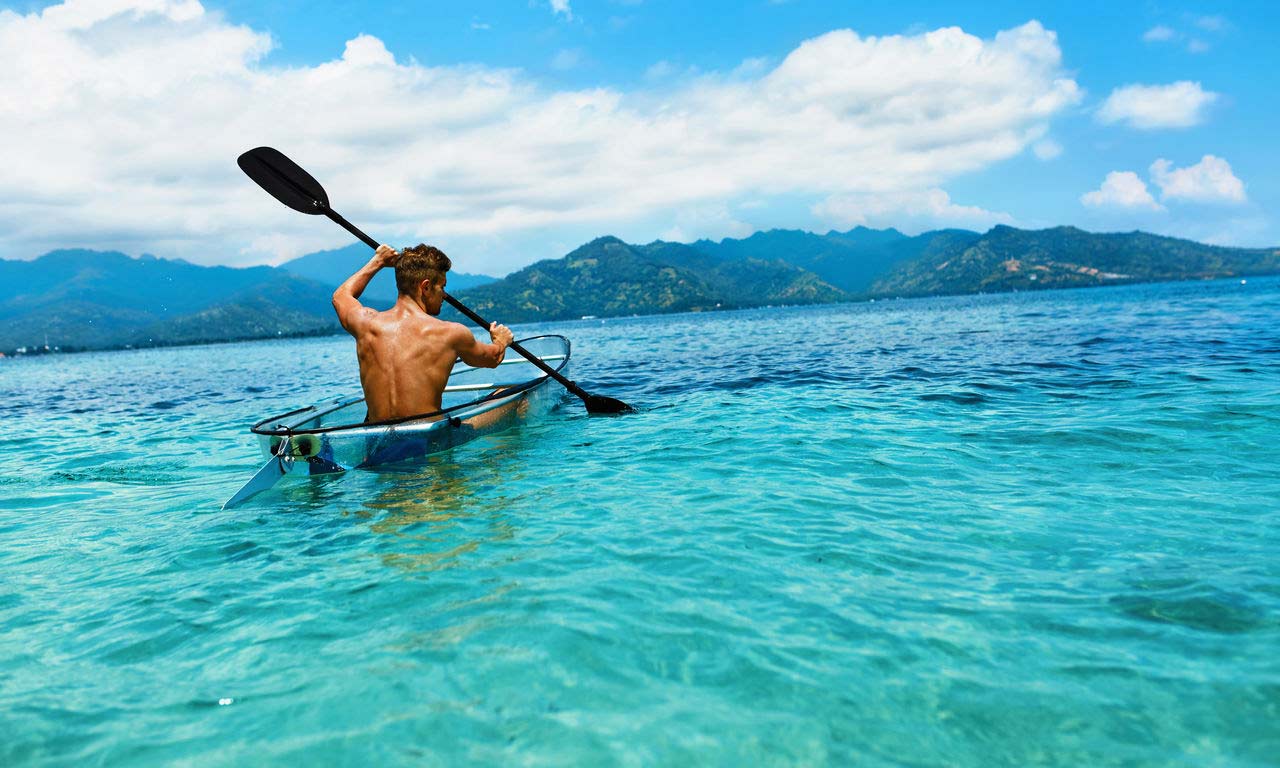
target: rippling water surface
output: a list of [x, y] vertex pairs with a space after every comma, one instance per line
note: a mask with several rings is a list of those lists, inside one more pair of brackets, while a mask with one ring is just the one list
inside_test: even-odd
[[242, 509], [218, 509], [260, 463], [246, 425], [268, 414], [359, 390], [352, 345], [343, 337], [0, 361], [0, 764], [672, 764], [1061, 765], [1276, 764], [1280, 735], [1280, 280], [1266, 279], [580, 322], [517, 328], [570, 335], [580, 384], [643, 407], [638, 416], [590, 419], [569, 399], [547, 418], [434, 459], [415, 474], [357, 473], [321, 481], [290, 478]]

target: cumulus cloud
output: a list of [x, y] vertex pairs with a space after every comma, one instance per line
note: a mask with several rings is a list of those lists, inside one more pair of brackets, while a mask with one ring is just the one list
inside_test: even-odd
[[1131, 85], [1114, 89], [1097, 114], [1098, 120], [1108, 124], [1122, 122], [1134, 128], [1146, 130], [1164, 128], [1191, 127], [1204, 121], [1206, 109], [1218, 99], [1218, 94], [1204, 90], [1198, 82], [1180, 81], [1167, 85]]
[[1155, 161], [1150, 168], [1151, 178], [1161, 190], [1161, 198], [1167, 200], [1182, 200], [1195, 202], [1244, 203], [1247, 199], [1243, 183], [1236, 177], [1227, 161], [1212, 155], [1205, 155], [1197, 164], [1182, 168], [1174, 168], [1170, 161], [1162, 158]]
[[1172, 40], [1177, 37], [1177, 33], [1172, 28], [1162, 25], [1158, 25], [1144, 32], [1143, 40], [1149, 42], [1164, 42]]
[[[677, 211], [735, 200], [795, 196], [884, 202], [980, 219], [982, 210], [931, 202], [949, 180], [1018, 155], [1044, 136], [1050, 120], [1082, 97], [1076, 84], [1063, 70], [1056, 35], [1034, 21], [983, 40], [954, 27], [913, 35], [867, 37], [842, 29], [807, 40], [779, 62], [677, 79], [660, 90], [589, 89], [555, 92], [517, 70], [473, 66], [430, 66], [397, 56], [374, 36], [351, 39], [339, 57], [312, 65], [270, 65], [271, 36], [205, 11], [195, 0], [72, 0], [27, 15], [0, 11], [0, 142], [10, 149], [0, 181], [0, 253], [31, 256], [51, 246], [84, 245], [150, 252], [208, 263], [261, 263], [332, 245], [342, 234], [275, 205], [239, 173], [233, 159], [248, 147], [270, 144], [283, 150], [323, 181], [337, 209], [377, 237], [482, 244], [553, 226], [613, 232], [640, 220], [677, 223]], [[486, 253], [469, 270], [514, 268], [533, 259], [527, 253]]]
[[1084, 205], [1092, 207], [1110, 207], [1134, 209], [1163, 210], [1163, 206], [1156, 202], [1149, 192], [1146, 184], [1136, 173], [1129, 171], [1117, 171], [1108, 173], [1099, 189], [1083, 194], [1080, 199]]
[[871, 195], [839, 195], [831, 196], [814, 207], [813, 212], [827, 223], [839, 228], [848, 228], [856, 225], [875, 226], [893, 226], [908, 230], [922, 230], [943, 227], [959, 227], [985, 230], [996, 224], [1013, 224], [1013, 219], [1009, 213], [986, 210], [980, 207], [954, 204], [945, 190], [935, 188], [916, 192], [896, 192]]

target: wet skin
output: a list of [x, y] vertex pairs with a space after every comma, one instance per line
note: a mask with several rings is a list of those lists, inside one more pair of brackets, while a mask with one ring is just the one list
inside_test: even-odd
[[355, 338], [361, 381], [368, 408], [367, 421], [381, 421], [437, 411], [452, 367], [457, 359], [474, 367], [495, 367], [500, 364], [512, 339], [511, 331], [505, 326], [495, 323], [490, 326], [491, 343], [481, 342], [463, 325], [437, 318], [444, 300], [447, 275], [438, 282], [423, 280], [415, 288], [413, 294], [400, 293], [394, 306], [384, 312], [360, 305], [359, 297], [375, 274], [384, 267], [393, 267], [399, 254], [384, 244], [378, 248], [373, 258], [334, 291], [333, 303], [341, 324]]

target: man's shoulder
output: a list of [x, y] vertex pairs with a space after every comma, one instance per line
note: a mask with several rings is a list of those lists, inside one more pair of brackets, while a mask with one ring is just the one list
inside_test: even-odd
[[466, 326], [461, 323], [450, 321], [439, 321], [443, 333], [447, 334], [450, 339], [459, 340], [464, 340], [470, 338], [474, 338], [472, 333]]
[[428, 316], [418, 319], [416, 325], [423, 334], [452, 339], [458, 339], [464, 336], [471, 336], [469, 329], [461, 323], [443, 320]]
[[365, 327], [369, 329], [378, 328], [384, 328], [394, 321], [393, 310], [379, 310], [375, 308], [366, 306], [361, 308], [360, 315], [364, 322]]

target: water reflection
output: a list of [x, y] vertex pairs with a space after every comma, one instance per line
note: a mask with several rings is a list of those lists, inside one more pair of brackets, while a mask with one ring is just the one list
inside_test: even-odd
[[379, 491], [350, 513], [370, 522], [369, 531], [386, 539], [379, 546], [392, 546], [395, 551], [383, 551], [378, 555], [384, 565], [408, 572], [430, 572], [457, 566], [463, 558], [490, 544], [512, 540], [518, 530], [514, 519], [507, 515], [510, 488], [519, 486], [525, 475], [526, 456], [534, 443], [526, 427], [518, 427], [499, 435], [483, 438], [454, 451], [405, 464], [381, 467], [377, 473], [370, 473]]

